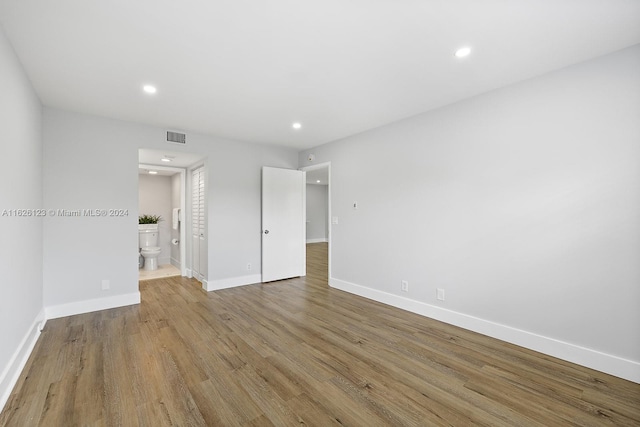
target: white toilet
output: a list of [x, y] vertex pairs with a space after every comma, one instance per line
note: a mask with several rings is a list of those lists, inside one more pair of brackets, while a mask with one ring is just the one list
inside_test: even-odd
[[158, 269], [158, 257], [162, 249], [158, 245], [158, 234], [159, 236], [158, 224], [139, 224], [139, 241], [140, 253], [144, 259], [144, 270], [154, 270]]

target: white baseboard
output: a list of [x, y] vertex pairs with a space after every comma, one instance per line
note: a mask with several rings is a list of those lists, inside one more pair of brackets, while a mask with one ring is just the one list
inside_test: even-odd
[[180, 261], [174, 258], [171, 258], [170, 260], [170, 264], [174, 266], [179, 269], [181, 269], [181, 265]]
[[261, 281], [261, 274], [255, 274], [251, 275], [230, 278], [224, 279], [214, 280], [206, 282], [206, 288], [205, 285], [205, 281], [203, 281], [203, 288], [207, 291], [211, 291], [218, 290], [251, 284], [260, 283]]
[[53, 306], [45, 307], [46, 319], [52, 319], [86, 313], [136, 304], [140, 304], [140, 292], [133, 292], [135, 293], [125, 294], [102, 298], [74, 302]]
[[307, 238], [306, 243], [328, 243], [328, 239], [326, 238], [317, 238], [315, 239], [308, 239]]
[[17, 348], [6, 367], [0, 376], [0, 412], [1, 412], [18, 380], [20, 375], [26, 364], [30, 355], [34, 348], [41, 331], [46, 323], [45, 312], [43, 308], [35, 318], [31, 326]]
[[373, 289], [334, 278], [330, 278], [329, 283], [332, 287], [434, 319], [440, 321], [536, 351], [634, 382], [640, 383], [640, 363], [565, 342], [508, 326], [489, 321], [396, 295]]

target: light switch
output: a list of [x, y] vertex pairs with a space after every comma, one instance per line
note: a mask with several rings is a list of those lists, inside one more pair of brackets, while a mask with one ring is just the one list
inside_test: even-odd
[[337, 216], [333, 216], [332, 219], [332, 223], [333, 225], [337, 225], [338, 223], [338, 218]]

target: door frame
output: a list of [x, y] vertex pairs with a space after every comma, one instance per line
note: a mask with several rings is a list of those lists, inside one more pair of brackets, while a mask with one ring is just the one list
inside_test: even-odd
[[[331, 161], [325, 162], [314, 165], [306, 166], [298, 169], [305, 172], [309, 171], [321, 169], [327, 169], [328, 180], [327, 189], [327, 197], [328, 201], [327, 205], [328, 209], [327, 215], [328, 243], [328, 257], [327, 261], [328, 269], [328, 283], [330, 284], [332, 276], [331, 274], [332, 244], [332, 214], [331, 216], [332, 209], [331, 186]], [[306, 193], [305, 195], [305, 212], [306, 210]]]
[[[139, 167], [149, 168], [155, 170], [172, 171], [180, 174], [180, 187], [181, 191], [180, 198], [180, 208], [184, 218], [186, 217], [186, 213], [185, 209], [186, 205], [186, 169], [184, 168], [139, 163]], [[186, 259], [186, 252], [185, 243], [180, 246], [180, 262], [181, 276], [187, 276]], [[186, 227], [181, 225], [180, 230], [180, 242], [186, 242]], [[183, 220], [183, 225], [186, 223]]]

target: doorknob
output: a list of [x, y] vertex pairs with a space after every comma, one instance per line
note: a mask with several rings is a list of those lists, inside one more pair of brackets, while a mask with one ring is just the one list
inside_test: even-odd
[[269, 234], [269, 230], [265, 230], [264, 233], [265, 234]]

